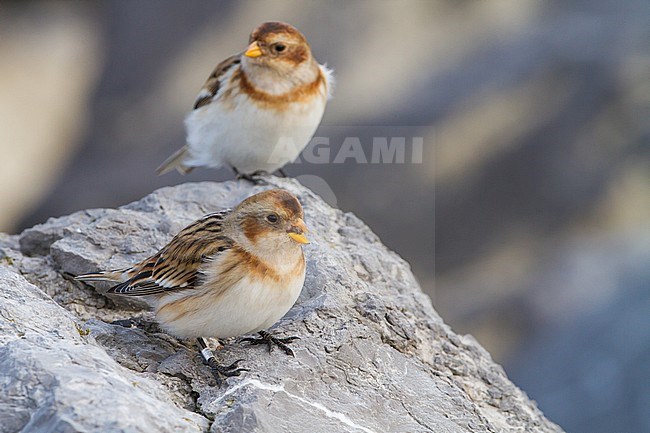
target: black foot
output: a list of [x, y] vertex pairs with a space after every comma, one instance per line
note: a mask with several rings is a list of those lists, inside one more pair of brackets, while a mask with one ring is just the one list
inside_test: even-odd
[[258, 338], [250, 337], [244, 338], [240, 341], [248, 342], [253, 345], [266, 344], [270, 353], [273, 349], [275, 345], [276, 346], [283, 350], [286, 354], [291, 356], [295, 356], [291, 348], [286, 345], [299, 338], [295, 336], [283, 338], [278, 338], [274, 337], [269, 333], [265, 331], [259, 331], [258, 334], [262, 337]]
[[128, 319], [122, 319], [111, 322], [112, 325], [116, 325], [128, 328], [136, 328], [141, 329], [147, 332], [155, 333], [158, 332], [162, 332], [158, 324], [154, 322], [145, 319], [141, 317], [135, 317]]
[[288, 176], [282, 168], [281, 168], [277, 170], [277, 173], [279, 173], [281, 177], [285, 178], [289, 177]]
[[208, 365], [216, 381], [218, 386], [221, 386], [223, 382], [223, 378], [238, 376], [243, 372], [250, 371], [245, 368], [238, 368], [238, 364], [244, 359], [239, 359], [227, 366], [219, 365], [214, 357], [210, 357], [205, 363]]
[[250, 182], [254, 185], [265, 185], [267, 182], [253, 174], [242, 174], [244, 173], [236, 175], [236, 180], [244, 180]]
[[128, 328], [137, 327], [137, 325], [135, 321], [135, 319], [119, 319], [121, 320], [116, 320], [111, 322], [111, 324]]
[[209, 366], [216, 381], [218, 386], [221, 386], [223, 382], [223, 378], [238, 376], [242, 373], [250, 370], [243, 368], [238, 368], [238, 364], [244, 359], [239, 359], [227, 366], [223, 366], [218, 364], [216, 359], [203, 338], [198, 338], [197, 340], [204, 363]]
[[236, 168], [232, 167], [236, 175], [236, 180], [245, 180], [250, 182], [255, 185], [262, 185], [268, 183], [260, 178], [269, 174], [265, 171], [261, 170], [248, 174], [239, 172]]

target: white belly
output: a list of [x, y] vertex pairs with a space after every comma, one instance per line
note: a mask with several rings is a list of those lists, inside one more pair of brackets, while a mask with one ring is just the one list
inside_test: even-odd
[[193, 289], [161, 298], [156, 308], [158, 322], [172, 334], [182, 338], [206, 337], [225, 338], [256, 332], [270, 327], [286, 314], [297, 300], [304, 282], [304, 274], [301, 278], [296, 278], [289, 287], [272, 287], [244, 278], [239, 283], [216, 296], [206, 292], [184, 305], [182, 315], [178, 309], [164, 308], [172, 300], [189, 299], [187, 295], [197, 295]]
[[207, 105], [190, 113], [185, 120], [189, 153], [186, 165], [217, 167], [226, 165], [234, 167], [240, 172], [249, 174], [262, 169], [270, 173], [295, 160], [308, 143], [316, 130], [322, 118], [326, 102], [325, 98], [315, 98], [310, 104], [298, 103], [291, 103], [287, 110], [281, 111], [261, 107], [240, 95], [236, 97], [236, 107], [230, 110], [217, 101]]

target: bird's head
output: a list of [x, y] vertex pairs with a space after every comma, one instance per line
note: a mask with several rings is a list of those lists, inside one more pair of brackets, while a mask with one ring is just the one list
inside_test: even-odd
[[260, 256], [276, 256], [286, 251], [300, 251], [300, 245], [309, 243], [306, 234], [308, 230], [303, 220], [304, 214], [302, 207], [297, 198], [287, 190], [273, 189], [256, 194], [246, 199], [234, 209], [232, 216], [235, 220], [241, 243], [248, 249]]
[[247, 63], [251, 65], [263, 66], [281, 71], [287, 70], [298, 67], [302, 64], [307, 64], [312, 60], [311, 49], [305, 37], [294, 27], [288, 24], [280, 22], [266, 22], [255, 29], [250, 36], [248, 47], [243, 54]]

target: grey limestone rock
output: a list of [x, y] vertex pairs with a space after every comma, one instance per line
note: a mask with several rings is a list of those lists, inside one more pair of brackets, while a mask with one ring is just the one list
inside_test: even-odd
[[[17, 236], [0, 235], [0, 432], [170, 432], [174, 431], [253, 432], [560, 432], [561, 428], [546, 419], [526, 395], [508, 380], [503, 370], [472, 337], [455, 335], [440, 319], [403, 260], [384, 245], [356, 216], [332, 208], [294, 180], [269, 178], [270, 184], [293, 191], [304, 205], [312, 243], [305, 248], [308, 263], [306, 284], [296, 305], [272, 330], [280, 336], [301, 336], [292, 346], [296, 358], [230, 339], [215, 354], [225, 364], [241, 358], [249, 371], [217, 387], [191, 342], [178, 341], [158, 329], [144, 305], [104, 296], [107, 286], [92, 287], [72, 280], [75, 274], [127, 266], [157, 251], [182, 227], [206, 213], [227, 208], [268, 186], [252, 186], [245, 182], [198, 183], [160, 189], [141, 200], [118, 209], [95, 209], [50, 220]], [[141, 326], [129, 328], [110, 324], [114, 319], [140, 317]]]

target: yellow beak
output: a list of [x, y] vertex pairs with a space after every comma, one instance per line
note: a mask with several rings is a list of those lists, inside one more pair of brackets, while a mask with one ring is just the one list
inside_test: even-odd
[[249, 45], [247, 49], [244, 53], [245, 56], [249, 57], [254, 58], [258, 57], [262, 55], [262, 52], [257, 42], [255, 41]]
[[288, 235], [296, 242], [302, 244], [308, 244], [310, 243], [306, 236], [303, 234], [293, 233], [288, 233]]
[[310, 243], [304, 233], [308, 233], [308, 229], [302, 219], [298, 219], [298, 220], [292, 227], [291, 231], [288, 232], [288, 234], [292, 239], [298, 243], [303, 244], [308, 244]]

